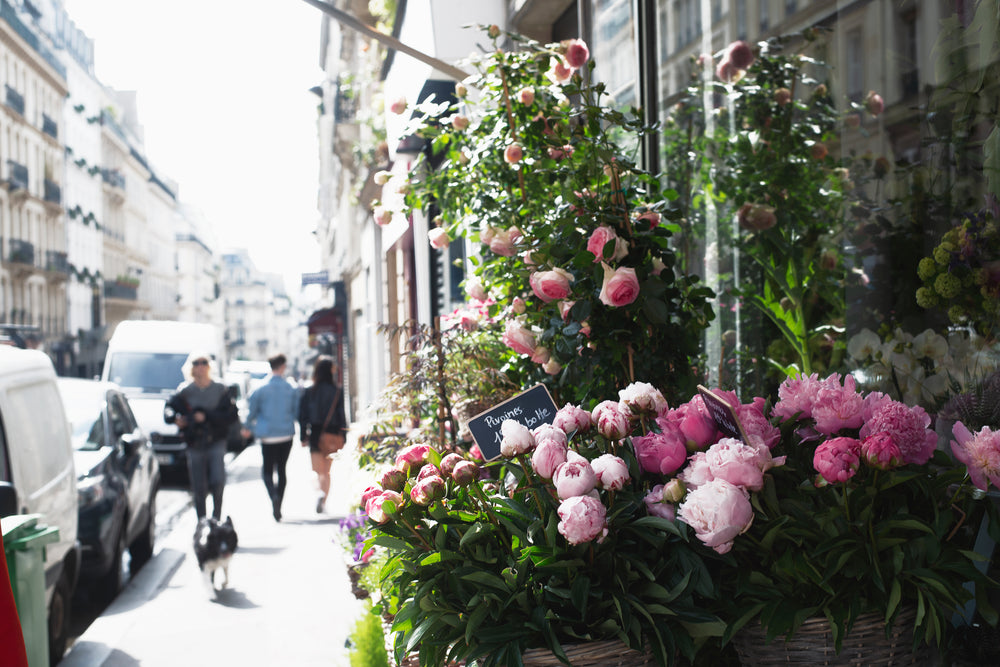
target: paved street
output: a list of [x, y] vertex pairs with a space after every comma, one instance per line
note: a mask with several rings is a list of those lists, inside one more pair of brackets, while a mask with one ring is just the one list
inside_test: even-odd
[[283, 522], [275, 523], [260, 475], [260, 445], [250, 447], [231, 463], [223, 513], [231, 516], [239, 535], [239, 546], [231, 567], [229, 588], [216, 596], [206, 588], [191, 547], [196, 517], [190, 505], [183, 509], [172, 531], [157, 545], [157, 554], [77, 641], [61, 663], [60, 667], [193, 666], [246, 665], [349, 666], [345, 644], [361, 606], [350, 593], [341, 548], [334, 540], [338, 522], [368, 481], [350, 460], [334, 461], [333, 488], [325, 514], [315, 513], [316, 488], [306, 449], [295, 443], [288, 465], [289, 484], [283, 508]]

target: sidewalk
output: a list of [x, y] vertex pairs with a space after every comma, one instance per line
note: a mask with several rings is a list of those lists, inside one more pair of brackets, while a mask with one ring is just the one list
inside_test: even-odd
[[347, 514], [369, 480], [358, 469], [348, 447], [334, 459], [330, 497], [324, 515], [314, 511], [318, 493], [306, 449], [295, 443], [288, 464], [288, 481], [281, 523], [275, 523], [260, 474], [261, 458], [260, 445], [248, 447], [230, 464], [222, 514], [231, 516], [239, 536], [239, 545], [230, 568], [229, 587], [215, 596], [205, 585], [190, 544], [196, 522], [190, 502], [181, 512], [172, 531], [158, 543], [156, 555], [76, 642], [59, 667], [153, 667], [242, 665], [349, 666], [346, 641], [363, 606], [351, 593], [341, 547], [334, 541], [339, 519]]

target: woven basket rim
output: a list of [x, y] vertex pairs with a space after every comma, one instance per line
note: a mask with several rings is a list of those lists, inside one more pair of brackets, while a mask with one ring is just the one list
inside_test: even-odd
[[[619, 640], [599, 640], [586, 642], [562, 644], [562, 648], [572, 665], [582, 667], [637, 667], [656, 664], [649, 651], [643, 652], [630, 648]], [[566, 667], [548, 648], [527, 649], [521, 656], [525, 667]]]

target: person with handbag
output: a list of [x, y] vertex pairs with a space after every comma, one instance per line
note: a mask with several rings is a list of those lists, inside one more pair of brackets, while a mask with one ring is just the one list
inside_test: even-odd
[[253, 391], [248, 400], [248, 414], [242, 434], [244, 438], [256, 437], [260, 440], [262, 455], [262, 477], [272, 505], [273, 516], [276, 521], [281, 521], [281, 506], [287, 483], [286, 467], [295, 435], [295, 425], [298, 417], [300, 396], [298, 390], [283, 377], [287, 366], [287, 359], [284, 354], [277, 354], [268, 359], [271, 375], [268, 381]]
[[316, 508], [317, 513], [323, 513], [330, 486], [331, 455], [343, 448], [347, 428], [342, 389], [334, 380], [334, 363], [331, 357], [323, 355], [316, 359], [312, 375], [312, 384], [305, 390], [300, 402], [299, 414], [301, 445], [309, 447], [312, 467], [317, 476], [320, 492]]

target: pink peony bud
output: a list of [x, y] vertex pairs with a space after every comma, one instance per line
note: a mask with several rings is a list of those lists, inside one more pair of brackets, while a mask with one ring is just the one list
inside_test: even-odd
[[591, 414], [592, 421], [601, 435], [610, 440], [621, 440], [630, 432], [630, 421], [628, 412], [615, 401], [607, 400], [598, 404], [593, 410]]
[[592, 425], [591, 413], [579, 407], [567, 403], [564, 407], [558, 410], [553, 421], [553, 425], [568, 434], [572, 434], [578, 432], [582, 433], [588, 431]]
[[880, 470], [890, 470], [903, 464], [903, 459], [901, 451], [890, 434], [881, 431], [864, 439], [861, 443], [861, 454], [867, 465]]
[[382, 488], [386, 490], [402, 491], [406, 481], [407, 477], [406, 473], [402, 470], [396, 468], [392, 468], [385, 471], [381, 476], [379, 482]]
[[444, 480], [437, 476], [430, 476], [416, 482], [411, 489], [410, 494], [411, 499], [416, 505], [427, 506], [433, 501], [444, 497], [446, 486]]
[[402, 506], [403, 502], [403, 498], [398, 492], [387, 490], [379, 495], [369, 499], [365, 508], [366, 513], [371, 520], [378, 524], [383, 524], [387, 522], [392, 514], [395, 514]]
[[617, 456], [610, 454], [603, 454], [590, 463], [597, 477], [597, 484], [601, 489], [618, 491], [624, 488], [625, 484], [631, 479], [627, 465], [624, 460]]
[[416, 477], [417, 482], [428, 477], [437, 476], [437, 477], [441, 476], [441, 470], [434, 463], [425, 463], [420, 469]]
[[670, 521], [674, 521], [676, 517], [676, 512], [675, 501], [671, 501], [666, 498], [664, 485], [660, 484], [653, 487], [646, 495], [643, 500], [650, 515], [666, 519]]
[[819, 475], [816, 486], [845, 482], [855, 475], [859, 467], [861, 450], [859, 440], [847, 437], [838, 437], [823, 442], [814, 451], [813, 464]]
[[540, 442], [537, 446], [532, 455], [531, 463], [534, 472], [544, 479], [551, 479], [558, 467], [567, 461], [568, 446], [560, 442], [552, 439]]
[[608, 533], [606, 522], [606, 509], [600, 501], [590, 496], [576, 496], [563, 501], [557, 511], [560, 518], [558, 526], [559, 533], [564, 536], [569, 544], [574, 545], [592, 541], [596, 539], [600, 542]]
[[360, 499], [360, 507], [366, 507], [368, 500], [381, 494], [386, 489], [379, 485], [371, 485], [366, 487], [362, 493]]
[[401, 450], [397, 455], [395, 461], [395, 467], [409, 475], [412, 471], [420, 469], [427, 460], [430, 450], [429, 444], [412, 444]]
[[501, 453], [504, 457], [509, 458], [531, 451], [535, 446], [535, 440], [529, 429], [521, 423], [511, 419], [506, 419], [501, 426]]
[[452, 452], [443, 457], [440, 466], [440, 470], [446, 477], [451, 475], [456, 464], [466, 459], [462, 455]]
[[563, 500], [576, 496], [586, 495], [595, 489], [598, 481], [595, 471], [585, 459], [579, 458], [568, 458], [567, 461], [557, 466], [552, 476], [552, 480], [559, 498]]
[[479, 478], [479, 468], [474, 462], [463, 460], [455, 464], [454, 470], [452, 472], [452, 477], [458, 486], [467, 486]]

